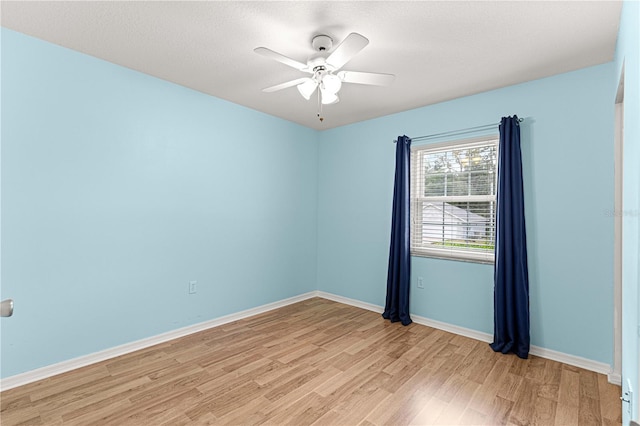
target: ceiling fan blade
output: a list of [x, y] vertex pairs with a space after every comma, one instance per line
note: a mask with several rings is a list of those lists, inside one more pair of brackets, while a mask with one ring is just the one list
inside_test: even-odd
[[369, 43], [369, 40], [363, 36], [357, 33], [351, 33], [345, 38], [341, 44], [340, 43], [326, 60], [326, 62], [337, 70], [344, 66], [349, 61]]
[[267, 92], [269, 93], [273, 92], [301, 84], [311, 80], [313, 80], [309, 78], [301, 78], [297, 79], [286, 82], [273, 86], [263, 89], [263, 92]]
[[266, 57], [277, 61], [294, 68], [300, 70], [304, 70], [307, 66], [307, 65], [276, 52], [264, 47], [259, 47], [254, 49], [254, 52]]
[[342, 71], [336, 74], [343, 82], [350, 83], [364, 84], [369, 85], [386, 86], [390, 85], [394, 81], [395, 76], [391, 74], [373, 73], [364, 72], [346, 71]]

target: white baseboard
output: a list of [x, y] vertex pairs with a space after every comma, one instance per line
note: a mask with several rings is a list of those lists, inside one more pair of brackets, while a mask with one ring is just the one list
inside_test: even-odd
[[[146, 348], [178, 338], [242, 319], [263, 313], [315, 297], [319, 297], [352, 306], [379, 313], [384, 311], [383, 307], [365, 302], [321, 291], [313, 291], [307, 293], [221, 317], [115, 347], [9, 377], [0, 380], [0, 390], [3, 391], [50, 377], [82, 367]], [[599, 373], [607, 374], [610, 383], [620, 385], [621, 379], [619, 374], [612, 373], [611, 367], [607, 364], [531, 345], [530, 354], [582, 368]], [[446, 323], [412, 314], [412, 320], [416, 323], [489, 343], [494, 339], [492, 335], [478, 331]]]
[[380, 306], [372, 304], [358, 300], [345, 297], [322, 291], [317, 291], [316, 297], [319, 297], [337, 302], [371, 311], [383, 314], [384, 308]]
[[609, 376], [612, 370], [610, 365], [605, 363], [600, 362], [568, 354], [532, 345], [530, 349], [530, 354], [578, 367], [599, 373]]
[[317, 296], [317, 291], [307, 293], [264, 305], [214, 319], [178, 329], [97, 352], [40, 368], [5, 378], [0, 380], [0, 392], [40, 380], [129, 353], [218, 326], [249, 317], [312, 298]]
[[613, 372], [608, 374], [608, 382], [612, 384], [614, 384], [620, 386], [622, 385], [622, 382], [621, 373], [620, 373]]
[[427, 326], [470, 338], [484, 342], [489, 343], [493, 341], [493, 335], [471, 329], [466, 328], [420, 316], [411, 314], [411, 319], [415, 322]]
[[[609, 383], [621, 385], [621, 375], [613, 373], [610, 365], [608, 364], [560, 352], [532, 345], [529, 353], [533, 355], [607, 375]], [[475, 330], [446, 323], [417, 315], [411, 314], [411, 318], [415, 323], [427, 326], [488, 343], [493, 342], [493, 335]], [[319, 291], [317, 295], [323, 298], [380, 313], [384, 311], [384, 307], [344, 297], [329, 293]]]

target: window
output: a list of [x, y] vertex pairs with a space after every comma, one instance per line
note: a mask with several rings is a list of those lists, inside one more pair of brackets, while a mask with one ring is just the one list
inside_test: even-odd
[[484, 138], [418, 146], [412, 147], [411, 158], [412, 163], [411, 174], [411, 254], [417, 256], [459, 259], [490, 263], [494, 261], [496, 202], [498, 136]]

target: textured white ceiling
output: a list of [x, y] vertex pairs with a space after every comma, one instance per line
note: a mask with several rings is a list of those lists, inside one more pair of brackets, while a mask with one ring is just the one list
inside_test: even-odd
[[[140, 1], [64, 2], [1, 1], [1, 26], [30, 35], [224, 99], [316, 129], [326, 129], [606, 62], [613, 59], [621, 8], [619, 1], [379, 1], [265, 1], [257, 2], [235, 1], [166, 2]], [[305, 101], [294, 87], [273, 93], [262, 93], [262, 88], [304, 76], [301, 72], [253, 53], [255, 47], [264, 46], [302, 62], [314, 52], [310, 44], [312, 36], [323, 33], [333, 37], [335, 47], [349, 32], [357, 32], [370, 39], [370, 44], [342, 69], [396, 74], [396, 79], [390, 88], [345, 84], [340, 92], [341, 103], [323, 107], [323, 123], [316, 118], [317, 100]]]

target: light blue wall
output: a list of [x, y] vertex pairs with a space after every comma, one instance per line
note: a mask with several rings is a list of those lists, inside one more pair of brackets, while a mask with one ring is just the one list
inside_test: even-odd
[[[2, 319], [2, 378], [316, 289], [317, 135], [315, 131], [5, 29], [2, 33], [2, 297], [15, 299], [15, 316]], [[198, 292], [191, 296], [187, 292], [189, 280], [197, 280]]]
[[[640, 84], [640, 3], [627, 1], [623, 5], [615, 60], [616, 70], [614, 81], [617, 86], [624, 63], [624, 110], [623, 209], [622, 213], [623, 223], [623, 272], [622, 343], [623, 347], [622, 364], [623, 391], [628, 391], [628, 378], [637, 396], [640, 391], [639, 369], [640, 363], [640, 340], [638, 336], [640, 332], [640, 294], [639, 290], [640, 282], [639, 272], [640, 268], [640, 228], [639, 224], [640, 214]], [[630, 417], [636, 420], [640, 418], [639, 404], [640, 398], [635, 397], [633, 417], [623, 409], [623, 424], [628, 424]]]
[[[322, 132], [319, 139], [318, 234], [318, 286], [321, 290], [384, 306], [394, 167], [394, 139], [399, 135], [420, 136], [497, 122], [502, 116], [516, 114], [526, 119], [522, 126], [524, 181], [529, 253], [532, 344], [542, 347], [606, 363], [612, 363], [613, 318], [613, 218], [609, 213], [613, 206], [613, 104], [612, 100], [614, 64], [602, 65]], [[415, 314], [487, 333], [493, 333], [493, 271], [491, 265], [413, 257], [411, 311]], [[424, 291], [414, 287], [417, 276], [424, 277]]]

